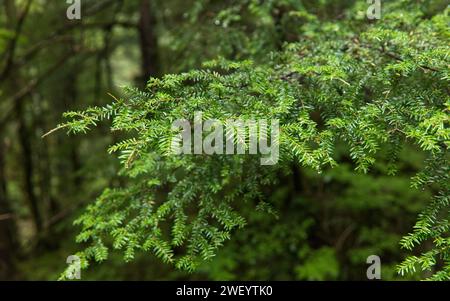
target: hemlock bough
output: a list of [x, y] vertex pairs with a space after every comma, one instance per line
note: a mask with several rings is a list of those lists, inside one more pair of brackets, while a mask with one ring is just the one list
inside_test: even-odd
[[[121, 174], [129, 179], [126, 186], [105, 191], [75, 223], [82, 227], [77, 242], [89, 242], [91, 246], [77, 254], [86, 268], [91, 260], [106, 261], [110, 248], [123, 250], [126, 262], [132, 260], [136, 251], [148, 251], [180, 269], [194, 271], [201, 261], [210, 259], [234, 231], [245, 226], [245, 218], [232, 207], [234, 203], [265, 201], [265, 187], [276, 184], [278, 172], [287, 172], [292, 163], [313, 169], [320, 172], [340, 164], [334, 159], [334, 148], [339, 142], [346, 145], [357, 172], [369, 172], [382, 146], [390, 149], [389, 173], [395, 175], [397, 157], [405, 143], [415, 144], [428, 157], [423, 170], [412, 179], [412, 187], [432, 186], [436, 193], [426, 210], [421, 213], [413, 230], [402, 239], [401, 247], [410, 250], [428, 241], [430, 248], [419, 256], [410, 256], [397, 266], [400, 274], [428, 271], [432, 280], [450, 280], [449, 207], [450, 203], [449, 124], [450, 97], [449, 88], [448, 8], [431, 16], [422, 12], [422, 1], [390, 1], [383, 5], [382, 20], [370, 22], [359, 14], [360, 3], [351, 8], [336, 22], [325, 22], [306, 10], [290, 12], [300, 20], [300, 40], [285, 44], [279, 52], [268, 54], [264, 62], [248, 60], [232, 61], [221, 58], [205, 63], [202, 69], [150, 79], [145, 91], [126, 87], [124, 96], [103, 107], [93, 107], [84, 111], [66, 113], [67, 122], [61, 125], [71, 133], [85, 132], [104, 119], [112, 120], [111, 130], [128, 133], [130, 137], [111, 146], [109, 152], [117, 152], [124, 167]], [[280, 157], [277, 166], [261, 166], [257, 157], [248, 155], [233, 156], [217, 155], [168, 156], [172, 138], [171, 123], [178, 118], [192, 120], [196, 111], [202, 111], [205, 118], [225, 121], [231, 119], [278, 119], [280, 123]]]

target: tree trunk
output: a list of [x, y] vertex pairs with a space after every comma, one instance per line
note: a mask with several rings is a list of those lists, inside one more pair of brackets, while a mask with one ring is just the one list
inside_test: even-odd
[[12, 212], [11, 210], [7, 193], [7, 184], [5, 160], [5, 154], [6, 154], [4, 141], [0, 139], [0, 280], [12, 280], [15, 270], [14, 261], [16, 246], [16, 242], [15, 227]]
[[152, 8], [150, 4], [150, 0], [141, 0], [140, 5], [140, 19], [138, 28], [140, 37], [140, 44], [142, 59], [142, 81], [145, 85], [149, 78], [158, 74], [158, 44], [156, 34], [156, 18], [153, 12]]
[[[24, 181], [24, 188], [26, 196], [30, 205], [30, 210], [32, 215], [36, 230], [39, 233], [42, 229], [42, 218], [39, 211], [37, 197], [34, 191], [33, 179], [34, 169], [32, 155], [32, 147], [31, 142], [32, 138], [27, 128], [24, 109], [23, 99], [19, 99], [14, 105], [15, 113], [17, 117], [19, 142], [22, 153], [22, 162]], [[23, 11], [19, 14], [15, 2], [11, 0], [7, 0], [4, 2], [7, 19], [6, 27], [11, 30], [18, 31], [25, 18], [30, 7], [31, 1], [28, 1]], [[22, 78], [20, 70], [12, 69], [9, 73], [9, 82], [11, 91], [19, 91], [22, 86], [22, 84], [27, 81]], [[9, 50], [10, 60], [14, 59], [13, 47]], [[19, 38], [17, 31], [14, 40]]]
[[35, 193], [34, 188], [33, 178], [34, 172], [34, 168], [32, 155], [33, 153], [31, 143], [32, 136], [29, 132], [26, 123], [24, 113], [23, 106], [21, 102], [17, 102], [15, 109], [17, 115], [18, 121], [18, 130], [19, 142], [21, 147], [22, 157], [22, 165], [23, 169], [24, 185], [25, 193], [29, 203], [31, 212], [36, 230], [38, 234], [42, 232], [43, 226], [42, 219], [39, 208], [38, 203], [38, 199]]

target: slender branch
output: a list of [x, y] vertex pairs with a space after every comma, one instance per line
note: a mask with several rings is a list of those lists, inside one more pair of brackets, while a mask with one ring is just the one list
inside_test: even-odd
[[[403, 62], [405, 61], [401, 56], [395, 53], [389, 51], [383, 46], [382, 46], [379, 48], [377, 48], [367, 44], [361, 44], [358, 39], [355, 39], [354, 42], [359, 45], [365, 48], [372, 49], [374, 49], [387, 56], [398, 61]], [[435, 72], [440, 72], [440, 70], [429, 66], [423, 65], [419, 65], [420, 68]]]
[[[0, 128], [4, 126], [8, 121], [11, 118], [14, 105], [16, 102], [21, 101], [27, 96], [38, 86], [50, 75], [60, 68], [70, 58], [75, 54], [72, 51], [64, 56], [48, 69], [41, 74], [39, 78], [33, 80], [25, 87], [18, 92], [11, 98], [6, 101], [12, 103], [12, 107], [8, 109], [4, 110], [3, 119], [0, 119]], [[96, 53], [92, 50], [82, 51], [87, 54]]]
[[[398, 61], [404, 62], [404, 59], [402, 58], [398, 55], [394, 53], [386, 51], [384, 48], [380, 48], [379, 51], [388, 56]], [[435, 68], [423, 65], [418, 65], [423, 69], [425, 69], [431, 71], [438, 72], [441, 70], [435, 69]]]
[[15, 216], [14, 215], [10, 213], [6, 213], [8, 214], [0, 214], [0, 221], [11, 219]]
[[19, 37], [21, 34], [25, 20], [27, 16], [31, 5], [33, 1], [34, 0], [28, 0], [24, 9], [20, 16], [16, 25], [15, 30], [14, 38], [12, 39], [10, 44], [6, 53], [7, 58], [6, 59], [6, 63], [1, 73], [0, 74], [0, 81], [1, 81], [8, 76], [9, 72], [13, 69], [14, 61], [14, 57]]
[[[120, 26], [126, 28], [137, 28], [138, 25], [136, 23], [124, 21], [114, 21], [110, 22], [98, 22], [82, 23], [74, 22], [57, 30], [52, 34], [32, 46], [32, 47], [25, 51], [23, 55], [12, 62], [11, 68], [19, 68], [26, 64], [26, 62], [30, 60], [40, 52], [48, 47], [54, 46], [54, 42], [65, 42], [72, 37], [70, 36], [66, 36], [67, 33], [74, 29], [90, 29], [107, 28], [111, 28], [115, 26]], [[0, 79], [2, 79], [1, 75]]]
[[66, 123], [65, 125], [61, 125], [49, 131], [40, 137], [43, 138], [44, 138], [55, 132], [67, 127], [69, 126]]

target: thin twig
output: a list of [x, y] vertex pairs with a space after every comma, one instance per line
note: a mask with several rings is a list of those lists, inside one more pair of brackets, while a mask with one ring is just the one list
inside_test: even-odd
[[61, 129], [65, 128], [69, 126], [68, 124], [64, 124], [66, 125], [61, 125], [51, 130], [45, 134], [40, 137], [43, 138], [44, 138], [57, 131]]

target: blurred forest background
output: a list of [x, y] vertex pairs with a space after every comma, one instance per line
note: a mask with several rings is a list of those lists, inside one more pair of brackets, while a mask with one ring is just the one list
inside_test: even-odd
[[[106, 153], [107, 146], [117, 140], [119, 134], [109, 132], [107, 125], [101, 126], [84, 137], [68, 136], [60, 133], [41, 139], [42, 135], [60, 123], [62, 112], [108, 103], [111, 99], [108, 93], [119, 96], [123, 85], [143, 87], [149, 78], [196, 68], [204, 61], [221, 56], [234, 60], [249, 58], [258, 61], [272, 51], [279, 50], [285, 42], [295, 41], [299, 34], [296, 29], [299, 21], [288, 14], [291, 9], [303, 8], [313, 12], [329, 24], [338, 18], [357, 0], [283, 0], [279, 1], [159, 0], [82, 0], [81, 20], [70, 20], [66, 18], [67, 1], [43, 0], [0, 0], [0, 280], [55, 280], [66, 266], [66, 258], [80, 249], [73, 240], [79, 229], [71, 224], [89, 202], [93, 201], [106, 186], [121, 185], [122, 179], [116, 175], [118, 161]], [[249, 223], [220, 249], [217, 257], [192, 274], [176, 271], [148, 254], [140, 254], [133, 263], [125, 264], [119, 255], [112, 255], [106, 263], [95, 265], [81, 275], [83, 280], [181, 280], [185, 279], [238, 280], [366, 280], [366, 258], [374, 253], [382, 258], [382, 279], [398, 279], [394, 268], [405, 256], [399, 245], [400, 238], [411, 230], [418, 214], [425, 206], [431, 195], [429, 191], [415, 191], [410, 186], [410, 178], [422, 167], [423, 155], [413, 147], [408, 147], [402, 152], [399, 173], [395, 178], [386, 175], [387, 161], [379, 160], [369, 174], [354, 173], [351, 161], [342, 149], [340, 166], [319, 175], [311, 170], [295, 167], [293, 175], [273, 190], [271, 200], [278, 212], [278, 218], [241, 205]], [[445, 1], [427, 1], [424, 9], [431, 11], [442, 8]], [[363, 8], [367, 6], [366, 1], [360, 1]]]

